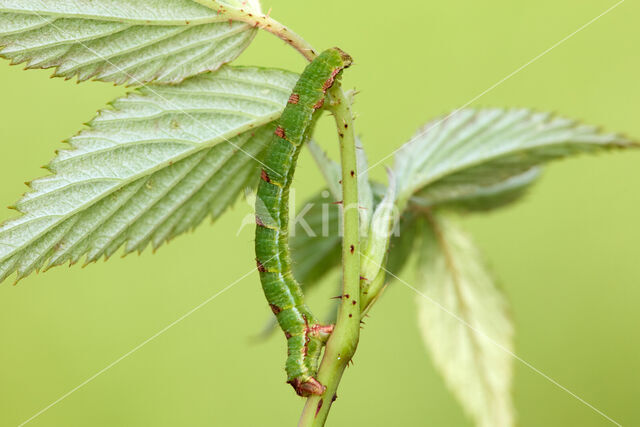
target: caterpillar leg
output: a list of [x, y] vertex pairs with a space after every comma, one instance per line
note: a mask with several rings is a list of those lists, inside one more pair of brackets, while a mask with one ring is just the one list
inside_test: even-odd
[[305, 323], [306, 325], [301, 336], [294, 336], [286, 334], [288, 342], [288, 351], [287, 370], [289, 374], [289, 380], [287, 381], [294, 389], [299, 396], [306, 397], [313, 394], [320, 395], [324, 393], [325, 387], [314, 377], [317, 374], [321, 351], [334, 328], [334, 325], [309, 324]]

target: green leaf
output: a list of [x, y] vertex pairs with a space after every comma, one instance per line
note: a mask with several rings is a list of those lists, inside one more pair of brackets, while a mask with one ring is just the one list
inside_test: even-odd
[[244, 23], [230, 22], [223, 14], [190, 0], [138, 0], [134, 2], [126, 0], [0, 0], [0, 55], [11, 60], [13, 64], [26, 63], [26, 68], [56, 68], [54, 75], [68, 79], [77, 76], [79, 81], [94, 79], [122, 84], [139, 85], [153, 81], [160, 83], [177, 83], [190, 76], [217, 69], [223, 64], [234, 60], [251, 42], [257, 30]]
[[[356, 145], [357, 166], [358, 172], [358, 192], [361, 236], [366, 237], [369, 230], [369, 225], [373, 214], [374, 202], [374, 196], [367, 172], [368, 168], [368, 163], [365, 151], [360, 140], [357, 138]], [[342, 173], [341, 166], [336, 162], [332, 160], [320, 146], [313, 141], [309, 141], [308, 147], [315, 161], [323, 176], [332, 195], [338, 201], [342, 200], [342, 189], [341, 185]]]
[[518, 175], [509, 177], [503, 181], [489, 185], [476, 184], [472, 182], [460, 185], [442, 192], [436, 189], [432, 191], [418, 192], [409, 200], [411, 204], [425, 208], [436, 207], [464, 211], [488, 211], [508, 205], [522, 199], [541, 175], [541, 167], [534, 167]]
[[313, 140], [309, 140], [307, 146], [317, 166], [324, 178], [331, 195], [338, 201], [342, 199], [342, 191], [340, 183], [341, 177], [341, 166], [330, 158], [326, 152]]
[[398, 176], [399, 190], [399, 203], [401, 208], [413, 194], [419, 191], [422, 198], [436, 198], [441, 202], [446, 201], [448, 193], [453, 199], [463, 190], [459, 188], [472, 186], [487, 187], [504, 181], [511, 177], [522, 174], [531, 168], [547, 161], [578, 153], [615, 148], [638, 146], [617, 135], [598, 133], [596, 128], [577, 124], [571, 120], [555, 117], [547, 113], [537, 113], [522, 109], [488, 109], [478, 110], [466, 109], [430, 123], [398, 151], [395, 160], [395, 170]]
[[154, 247], [199, 224], [207, 215], [217, 219], [237, 197], [243, 188], [257, 180], [258, 161], [273, 132], [272, 122], [280, 116], [297, 77], [294, 73], [268, 69], [223, 67], [219, 72], [194, 77], [177, 86], [144, 87], [114, 101], [111, 109], [103, 110], [89, 123], [89, 127], [70, 139], [71, 149], [61, 151], [48, 167], [54, 174], [32, 181], [30, 191], [15, 205], [24, 215], [0, 225], [0, 281], [16, 270], [20, 278], [41, 267], [58, 265], [68, 261], [75, 264], [86, 253], [88, 262], [111, 255], [124, 244], [127, 252], [144, 249], [150, 242]]
[[419, 228], [418, 218], [413, 214], [409, 212], [404, 212], [401, 217], [399, 225], [396, 232], [392, 234], [389, 246], [386, 269], [393, 274], [386, 277], [389, 283], [397, 277], [411, 260], [415, 253], [414, 248], [419, 236]]
[[448, 386], [469, 414], [480, 427], [506, 427], [514, 425], [514, 412], [510, 389], [513, 375], [512, 354], [513, 327], [508, 314], [508, 306], [503, 296], [495, 286], [481, 259], [480, 254], [467, 234], [451, 221], [442, 217], [431, 217], [424, 235], [418, 270], [418, 280], [422, 283], [421, 294], [417, 298], [419, 309], [419, 323], [424, 340], [436, 366], [443, 376]]
[[395, 205], [396, 193], [396, 185], [395, 178], [392, 172], [388, 171], [388, 178], [389, 184], [382, 200], [377, 205], [368, 228], [366, 241], [362, 246], [363, 248], [360, 271], [362, 289], [366, 291], [371, 283], [377, 277], [385, 262], [391, 237], [398, 220], [398, 213]]
[[[332, 203], [332, 195], [328, 190], [324, 190], [309, 200], [297, 210], [297, 215], [301, 215], [299, 219], [295, 221], [294, 231], [291, 235], [290, 242], [294, 275], [304, 288], [308, 289], [316, 284], [329, 272], [340, 265], [341, 255], [340, 216], [340, 205]], [[410, 257], [415, 236], [415, 216], [411, 214], [405, 214], [400, 220], [398, 227], [399, 233], [392, 235], [390, 246], [392, 250], [389, 256], [389, 270], [394, 274], [398, 274]], [[379, 199], [376, 209], [381, 205]], [[387, 190], [380, 189], [383, 193]]]
[[341, 254], [341, 241], [339, 229], [340, 221], [340, 205], [333, 203], [328, 190], [324, 190], [306, 202], [298, 209], [292, 222], [292, 232], [290, 240], [290, 244], [294, 276], [305, 289], [309, 289], [318, 283], [327, 273], [340, 264]]

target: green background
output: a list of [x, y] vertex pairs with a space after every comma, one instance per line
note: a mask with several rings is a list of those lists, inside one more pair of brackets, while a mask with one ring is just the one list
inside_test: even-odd
[[[554, 163], [524, 202], [492, 214], [464, 219], [512, 303], [518, 356], [624, 426], [640, 425], [640, 344], [637, 339], [640, 316], [639, 208], [640, 153], [615, 153]], [[615, 4], [611, 1], [430, 1], [376, 2], [360, 0], [288, 1], [265, 1], [265, 10], [273, 6], [272, 15], [305, 36], [317, 49], [338, 45], [353, 55], [357, 64], [345, 74], [346, 84], [357, 86], [357, 125], [373, 162], [383, 158], [404, 141], [425, 121], [462, 105]], [[196, 233], [181, 237], [154, 254], [148, 252], [81, 268], [60, 268], [28, 278], [14, 288], [9, 280], [0, 286], [0, 426], [18, 425], [253, 268], [252, 230], [247, 227], [236, 237], [239, 222], [252, 208], [242, 201], [216, 224], [204, 223]], [[35, 419], [33, 426], [294, 426], [303, 403], [284, 382], [285, 342], [279, 335], [262, 344], [251, 340], [270, 314], [254, 273]], [[640, 139], [639, 4], [628, 0], [472, 104], [476, 106], [523, 106], [549, 110]], [[397, 282], [374, 310], [363, 332], [354, 367], [347, 370], [329, 425], [471, 426], [444, 386], [424, 350], [415, 320], [415, 293]], [[21, 183], [44, 174], [38, 167], [48, 162], [57, 148], [107, 102], [126, 91], [98, 82], [80, 84], [49, 78], [50, 71], [25, 71], [0, 63], [0, 203], [11, 205], [26, 188]], [[612, 423], [522, 363], [515, 361], [515, 400], [521, 426], [606, 426]], [[275, 37], [262, 33], [238, 62], [301, 70], [305, 61]], [[295, 184], [299, 200], [320, 188], [320, 176], [305, 153]], [[320, 128], [321, 144], [336, 152], [329, 119]], [[378, 165], [373, 176], [383, 180], [385, 170]], [[403, 279], [419, 287], [409, 270]], [[325, 301], [334, 283], [327, 290], [315, 300]], [[1, 211], [0, 220], [14, 215], [9, 211]]]

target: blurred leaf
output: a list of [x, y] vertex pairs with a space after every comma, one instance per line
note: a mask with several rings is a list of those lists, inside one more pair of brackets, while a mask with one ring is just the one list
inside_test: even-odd
[[366, 236], [374, 211], [374, 200], [373, 191], [369, 180], [368, 169], [369, 169], [368, 162], [365, 150], [361, 140], [357, 137], [356, 142], [356, 147], [358, 182], [358, 193], [361, 236]]
[[198, 225], [208, 214], [215, 220], [237, 197], [243, 188], [257, 180], [258, 161], [274, 130], [271, 123], [279, 117], [297, 77], [294, 73], [268, 69], [224, 67], [216, 73], [196, 76], [177, 86], [145, 87], [113, 102], [112, 109], [102, 111], [89, 123], [89, 127], [70, 139], [71, 149], [61, 151], [48, 167], [54, 174], [32, 181], [30, 190], [15, 206], [24, 215], [0, 225], [0, 281], [16, 270], [20, 278], [45, 265], [55, 266], [68, 261], [75, 263], [86, 253], [88, 262], [112, 255], [119, 247], [126, 244], [126, 252], [143, 249], [151, 242], [154, 247]]
[[309, 200], [297, 210], [298, 220], [293, 224], [290, 245], [294, 275], [304, 288], [308, 289], [318, 283], [327, 273], [340, 264], [341, 256], [341, 238], [339, 233], [340, 219], [340, 206], [332, 201], [328, 191], [324, 190]]
[[436, 197], [441, 202], [447, 201], [447, 194], [453, 198], [468, 186], [489, 187], [525, 172], [538, 164], [569, 155], [605, 149], [638, 146], [617, 135], [598, 133], [596, 128], [577, 124], [574, 120], [554, 117], [548, 113], [536, 113], [523, 109], [489, 109], [477, 110], [467, 109], [430, 123], [398, 151], [395, 160], [395, 170], [398, 176], [399, 202], [401, 208], [413, 194], [419, 191], [422, 198]]
[[388, 177], [389, 184], [383, 198], [377, 205], [372, 217], [370, 226], [368, 228], [366, 241], [362, 245], [362, 254], [360, 271], [361, 281], [361, 291], [367, 291], [371, 283], [375, 280], [385, 263], [391, 237], [397, 221], [399, 220], [395, 204], [396, 196], [396, 185], [395, 178], [392, 172], [388, 171], [389, 179]]
[[338, 201], [342, 199], [342, 191], [340, 182], [341, 180], [341, 166], [330, 158], [326, 152], [315, 141], [310, 140], [307, 145], [317, 166], [325, 179], [328, 188], [335, 200]]
[[26, 62], [26, 68], [56, 68], [54, 75], [68, 79], [77, 76], [79, 81], [94, 79], [122, 84], [139, 85], [153, 81], [160, 83], [177, 83], [190, 76], [219, 68], [222, 64], [232, 61], [250, 44], [257, 30], [244, 23], [232, 22], [216, 11], [190, 0], [99, 0], [0, 0], [0, 55], [17, 64]]
[[[357, 139], [356, 144], [357, 167], [358, 173], [358, 191], [361, 237], [367, 235], [374, 207], [374, 194], [368, 176], [368, 163], [365, 151], [360, 140], [361, 139]], [[334, 198], [338, 201], [342, 200], [342, 189], [341, 184], [342, 176], [342, 170], [340, 164], [332, 160], [320, 146], [313, 141], [309, 141], [308, 146], [311, 153], [326, 182], [329, 189]]]
[[449, 191], [440, 192], [436, 189], [424, 192], [418, 191], [410, 200], [411, 204], [426, 208], [433, 207], [441, 207], [464, 211], [486, 211], [502, 207], [517, 201], [524, 197], [541, 175], [541, 167], [534, 167], [521, 174], [509, 177], [503, 181], [486, 186], [477, 185], [472, 182], [457, 186]]
[[496, 288], [469, 236], [449, 220], [441, 217], [431, 217], [425, 231], [418, 269], [419, 279], [423, 286], [417, 300], [419, 308], [419, 322], [424, 340], [436, 366], [444, 377], [446, 383], [478, 425], [482, 427], [506, 427], [514, 425], [514, 411], [510, 390], [513, 371], [511, 354], [512, 350], [513, 329], [508, 313], [508, 306], [503, 296]]
[[400, 221], [391, 237], [389, 245], [386, 269], [394, 275], [388, 278], [389, 282], [393, 281], [394, 277], [399, 275], [410, 260], [414, 254], [414, 247], [417, 240], [416, 238], [420, 232], [420, 224], [416, 216], [408, 212], [406, 212], [401, 215]]

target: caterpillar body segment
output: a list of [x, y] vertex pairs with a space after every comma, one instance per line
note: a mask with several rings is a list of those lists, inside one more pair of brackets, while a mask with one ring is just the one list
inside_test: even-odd
[[322, 53], [305, 68], [290, 97], [276, 128], [265, 158], [256, 200], [256, 262], [265, 296], [287, 339], [288, 357], [285, 365], [288, 381], [299, 395], [323, 394], [325, 387], [315, 378], [322, 349], [333, 329], [332, 325], [321, 325], [313, 315], [305, 303], [302, 289], [293, 276], [289, 248], [289, 192], [300, 150], [312, 132], [319, 110], [323, 107], [327, 91], [332, 87], [342, 70], [351, 65], [351, 57], [337, 48], [332, 48]]

